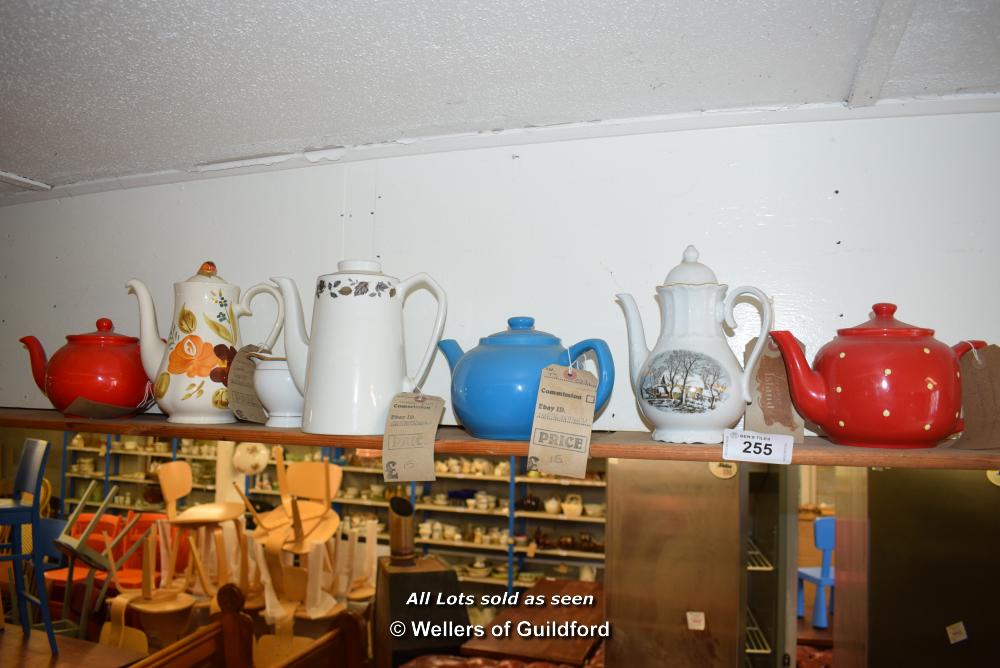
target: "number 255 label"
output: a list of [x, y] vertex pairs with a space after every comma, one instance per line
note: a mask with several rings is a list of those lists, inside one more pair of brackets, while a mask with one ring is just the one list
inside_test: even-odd
[[791, 463], [794, 443], [793, 437], [789, 435], [767, 434], [750, 431], [729, 429], [724, 432], [723, 460], [757, 462], [787, 465]]

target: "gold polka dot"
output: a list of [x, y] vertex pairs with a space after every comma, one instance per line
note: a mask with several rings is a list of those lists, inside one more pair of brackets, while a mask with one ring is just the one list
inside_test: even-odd
[[956, 372], [956, 377], [959, 378], [961, 377], [960, 372]]
[[888, 368], [884, 369], [884, 375], [887, 376], [891, 375], [892, 374], [892, 370]]
[[924, 430], [927, 431], [931, 429], [931, 425], [929, 424], [925, 424], [924, 426]]
[[844, 352], [840, 352], [839, 355], [840, 358], [842, 359], [846, 357], [846, 353]]
[[884, 409], [886, 410], [883, 410], [882, 414], [884, 417], [888, 417], [890, 416], [890, 412], [888, 409]]
[[840, 420], [839, 422], [838, 420], [838, 424], [840, 427], [844, 427], [845, 425], [844, 421]]
[[838, 386], [835, 388], [837, 393], [841, 393], [842, 391], [842, 387], [840, 386]]
[[933, 390], [934, 388], [934, 387], [933, 383], [929, 383], [931, 382], [927, 383], [927, 389], [929, 390]]
[[930, 349], [924, 346], [923, 351], [926, 354], [930, 354]]

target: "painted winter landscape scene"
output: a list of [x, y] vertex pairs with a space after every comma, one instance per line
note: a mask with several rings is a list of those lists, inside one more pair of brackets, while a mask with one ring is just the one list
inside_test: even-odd
[[714, 410], [727, 399], [731, 385], [729, 375], [723, 367], [712, 357], [695, 351], [679, 349], [667, 351], [655, 356], [650, 363], [642, 379], [641, 386], [642, 398], [658, 410], [682, 413], [702, 413]]

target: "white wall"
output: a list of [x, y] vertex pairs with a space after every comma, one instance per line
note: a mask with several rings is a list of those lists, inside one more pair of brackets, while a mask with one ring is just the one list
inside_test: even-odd
[[[53, 351], [64, 334], [92, 330], [95, 318], [108, 315], [122, 331], [137, 332], [137, 309], [123, 285], [131, 276], [147, 280], [164, 318], [172, 298], [171, 283], [192, 274], [203, 259], [215, 259], [222, 276], [245, 287], [273, 275], [293, 275], [310, 305], [313, 279], [347, 256], [379, 256], [387, 272], [400, 277], [426, 270], [450, 295], [446, 335], [471, 348], [480, 337], [503, 328], [509, 315], [534, 315], [538, 326], [570, 343], [589, 336], [607, 339], [617, 360], [618, 380], [610, 405], [597, 428], [640, 428], [628, 381], [624, 322], [613, 295], [624, 290], [637, 296], [651, 344], [659, 329], [653, 290], [691, 242], [724, 283], [757, 285], [775, 299], [777, 326], [793, 330], [813, 352], [840, 327], [864, 321], [874, 301], [897, 301], [901, 320], [938, 329], [941, 340], [999, 337], [1000, 313], [994, 304], [1000, 271], [996, 258], [1000, 243], [1000, 113], [975, 114], [783, 124], [671, 132], [418, 155], [125, 190], [0, 208], [0, 405], [47, 406], [32, 382], [18, 337], [34, 333]], [[411, 364], [417, 363], [431, 319], [431, 299], [419, 294], [406, 309], [407, 342]], [[260, 315], [243, 322], [245, 341], [262, 338], [273, 310], [261, 297]], [[740, 350], [759, 325], [751, 307], [742, 307], [734, 348]], [[438, 357], [427, 390], [447, 394], [448, 366]]]

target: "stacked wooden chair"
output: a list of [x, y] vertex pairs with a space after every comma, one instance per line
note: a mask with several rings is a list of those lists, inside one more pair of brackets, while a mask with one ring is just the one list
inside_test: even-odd
[[257, 561], [263, 580], [263, 585], [276, 599], [269, 608], [280, 607], [280, 612], [269, 616], [275, 626], [276, 634], [262, 636], [257, 643], [254, 654], [259, 662], [268, 665], [294, 654], [311, 643], [311, 639], [292, 635], [294, 619], [321, 619], [332, 618], [345, 609], [323, 586], [324, 572], [333, 572], [336, 556], [332, 551], [333, 539], [340, 526], [340, 518], [331, 506], [342, 481], [342, 470], [325, 459], [321, 462], [300, 462], [285, 464], [283, 449], [279, 446], [273, 448], [279, 489], [280, 503], [274, 510], [259, 514], [240, 489], [236, 487], [255, 522], [254, 540], [258, 548]]

